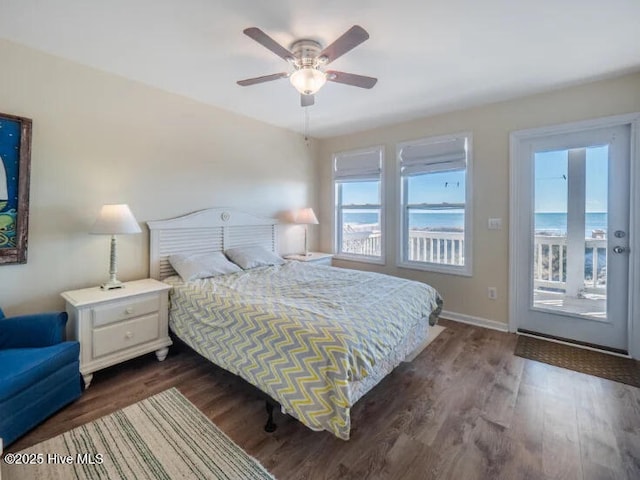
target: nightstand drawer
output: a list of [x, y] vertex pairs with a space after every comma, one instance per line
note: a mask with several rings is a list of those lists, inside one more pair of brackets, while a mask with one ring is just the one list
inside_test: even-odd
[[93, 326], [97, 328], [102, 326], [151, 313], [157, 312], [160, 307], [160, 295], [154, 295], [138, 298], [140, 299], [129, 299], [126, 301], [96, 307], [92, 309], [93, 317]]
[[159, 337], [159, 316], [157, 312], [149, 315], [96, 329], [93, 332], [93, 358], [102, 356], [154, 340]]

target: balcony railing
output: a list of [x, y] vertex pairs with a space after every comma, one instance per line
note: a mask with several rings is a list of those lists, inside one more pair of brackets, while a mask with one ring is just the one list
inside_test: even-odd
[[[409, 230], [408, 260], [453, 265], [464, 265], [464, 232], [442, 232], [422, 230]], [[566, 260], [566, 236], [535, 235], [533, 276], [535, 289], [545, 289], [562, 290], [566, 288], [567, 275]], [[585, 248], [584, 291], [588, 293], [602, 293], [606, 290], [607, 246], [607, 238], [585, 238]], [[381, 236], [379, 231], [373, 230], [371, 225], [354, 225], [343, 232], [343, 252], [371, 256], [381, 256]]]
[[439, 232], [419, 230], [409, 230], [408, 260], [453, 265], [464, 265], [464, 232]]
[[[566, 263], [567, 255], [566, 236], [535, 235], [534, 268], [534, 288], [565, 290], [567, 281], [567, 267]], [[585, 238], [585, 248], [584, 291], [590, 293], [603, 293], [606, 289], [607, 254], [607, 238]]]

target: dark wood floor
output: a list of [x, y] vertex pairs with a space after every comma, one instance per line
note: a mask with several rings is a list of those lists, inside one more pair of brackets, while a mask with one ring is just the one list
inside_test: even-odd
[[640, 479], [640, 389], [513, 356], [516, 336], [442, 320], [447, 329], [411, 364], [403, 364], [352, 408], [352, 439], [346, 443], [325, 432], [312, 432], [293, 419], [277, 412], [278, 429], [273, 435], [262, 430], [265, 420], [264, 404], [247, 384], [204, 360], [185, 347], [174, 349], [164, 363], [158, 363], [152, 354], [97, 373], [90, 388], [75, 402], [12, 445], [10, 451], [17, 451], [171, 387], [176, 387], [237, 443], [269, 469], [278, 479], [509, 479]]

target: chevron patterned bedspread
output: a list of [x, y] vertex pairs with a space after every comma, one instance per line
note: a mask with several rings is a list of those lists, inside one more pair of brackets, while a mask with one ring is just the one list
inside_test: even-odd
[[242, 272], [184, 283], [178, 276], [164, 279], [173, 286], [171, 297], [170, 326], [176, 334], [199, 353], [223, 368], [243, 378], [278, 401], [286, 411], [313, 430], [328, 430], [341, 439], [348, 440], [350, 430], [350, 381], [364, 378], [376, 362], [387, 357], [416, 322], [429, 318], [434, 323], [442, 303], [437, 291], [425, 284], [380, 274], [292, 262], [280, 266], [262, 267]]

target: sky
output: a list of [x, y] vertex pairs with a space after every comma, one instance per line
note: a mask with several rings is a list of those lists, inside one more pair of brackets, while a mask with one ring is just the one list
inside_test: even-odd
[[[535, 209], [536, 213], [551, 212], [567, 212], [567, 166], [568, 150], [537, 153], [535, 157]], [[409, 178], [409, 203], [464, 203], [465, 187], [465, 172], [457, 171], [418, 176]], [[586, 158], [586, 212], [607, 212], [608, 154], [608, 146], [588, 148]], [[354, 182], [343, 185], [343, 205], [380, 204], [379, 186], [378, 182]]]
[[[567, 213], [567, 180], [568, 150], [535, 153], [535, 213], [552, 212]], [[607, 212], [608, 172], [608, 146], [587, 148], [586, 159], [586, 212]]]
[[[422, 203], [465, 203], [465, 172], [457, 171], [410, 177], [409, 182], [409, 204]], [[354, 182], [343, 185], [343, 205], [356, 205], [380, 203], [378, 182]]]

